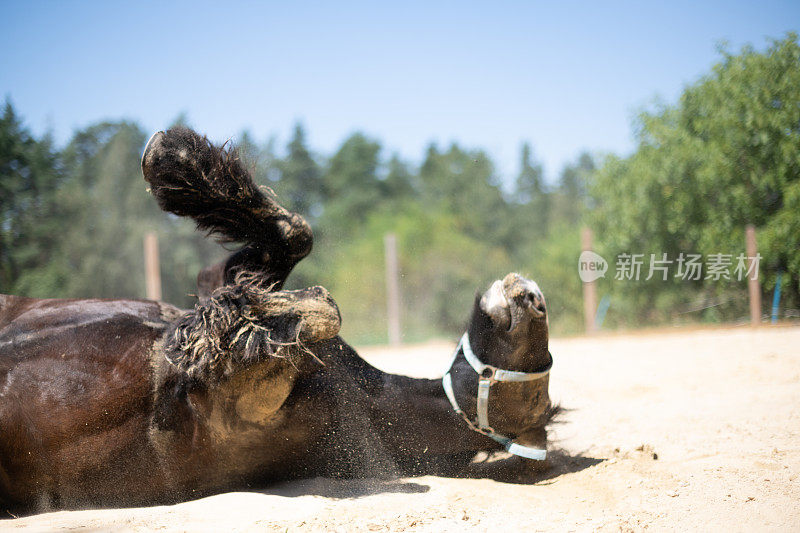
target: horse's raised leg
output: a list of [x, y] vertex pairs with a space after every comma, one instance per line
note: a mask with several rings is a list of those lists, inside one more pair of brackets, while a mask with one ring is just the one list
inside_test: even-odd
[[311, 228], [300, 215], [290, 212], [278, 204], [271, 190], [256, 186], [250, 174], [243, 165], [235, 148], [216, 147], [204, 137], [187, 128], [174, 128], [163, 132], [156, 133], [146, 145], [142, 160], [143, 175], [162, 209], [180, 216], [188, 216], [195, 220], [199, 229], [218, 235], [225, 241], [245, 243], [244, 248], [219, 265], [207, 269], [199, 275], [200, 291], [205, 300], [216, 286], [232, 283], [237, 272], [246, 271], [260, 274], [259, 283], [280, 288], [293, 267], [311, 251], [313, 240]]

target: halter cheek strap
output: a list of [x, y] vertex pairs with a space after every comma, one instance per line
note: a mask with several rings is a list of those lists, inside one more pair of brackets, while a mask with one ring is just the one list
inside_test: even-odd
[[[474, 353], [470, 345], [468, 333], [464, 333], [454, 353], [449, 367], [442, 380], [444, 390], [455, 412], [459, 414], [473, 430], [492, 438], [512, 454], [536, 460], [546, 460], [546, 450], [517, 444], [508, 437], [495, 433], [494, 429], [488, 424], [488, 407], [490, 387], [497, 382], [521, 382], [537, 380], [548, 375], [552, 364], [552, 360], [546, 369], [539, 372], [529, 373], [505, 370], [481, 362]], [[463, 353], [466, 360], [479, 376], [477, 396], [477, 416], [476, 421], [470, 420], [465, 413], [461, 410], [455, 397], [451, 375], [452, 367], [460, 353]]]

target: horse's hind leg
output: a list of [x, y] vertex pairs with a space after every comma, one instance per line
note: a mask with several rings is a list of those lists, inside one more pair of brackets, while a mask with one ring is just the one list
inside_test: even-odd
[[231, 283], [237, 271], [244, 270], [260, 274], [260, 282], [265, 285], [281, 286], [294, 266], [311, 251], [313, 240], [311, 228], [300, 215], [290, 212], [278, 204], [270, 190], [259, 188], [243, 165], [235, 148], [216, 147], [205, 138], [186, 128], [174, 128], [164, 132], [158, 132], [150, 140], [144, 150], [142, 161], [143, 175], [162, 209], [181, 216], [188, 216], [194, 219], [199, 229], [221, 236], [223, 240], [244, 243], [245, 247], [206, 275], [199, 291], [204, 294], [218, 285]]

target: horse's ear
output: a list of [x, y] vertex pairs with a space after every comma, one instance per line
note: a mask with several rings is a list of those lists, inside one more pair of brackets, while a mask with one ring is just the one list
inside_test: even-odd
[[474, 301], [471, 318], [472, 322], [477, 318], [484, 318], [491, 320], [490, 316], [482, 306], [483, 293], [476, 291]]

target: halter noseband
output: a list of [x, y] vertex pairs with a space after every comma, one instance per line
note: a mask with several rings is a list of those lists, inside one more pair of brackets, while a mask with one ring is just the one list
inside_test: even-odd
[[[514, 443], [511, 438], [495, 433], [494, 429], [488, 424], [488, 402], [490, 387], [497, 382], [522, 382], [540, 379], [548, 375], [552, 366], [552, 358], [547, 368], [543, 371], [530, 373], [505, 370], [481, 362], [474, 353], [470, 345], [468, 333], [464, 333], [453, 355], [450, 366], [442, 379], [444, 390], [455, 412], [462, 416], [471, 429], [491, 438], [500, 444], [509, 452], [515, 455], [536, 460], [546, 460], [546, 449], [535, 448]], [[460, 351], [479, 377], [477, 396], [477, 421], [471, 421], [460, 408], [454, 394], [451, 375], [452, 368]]]

